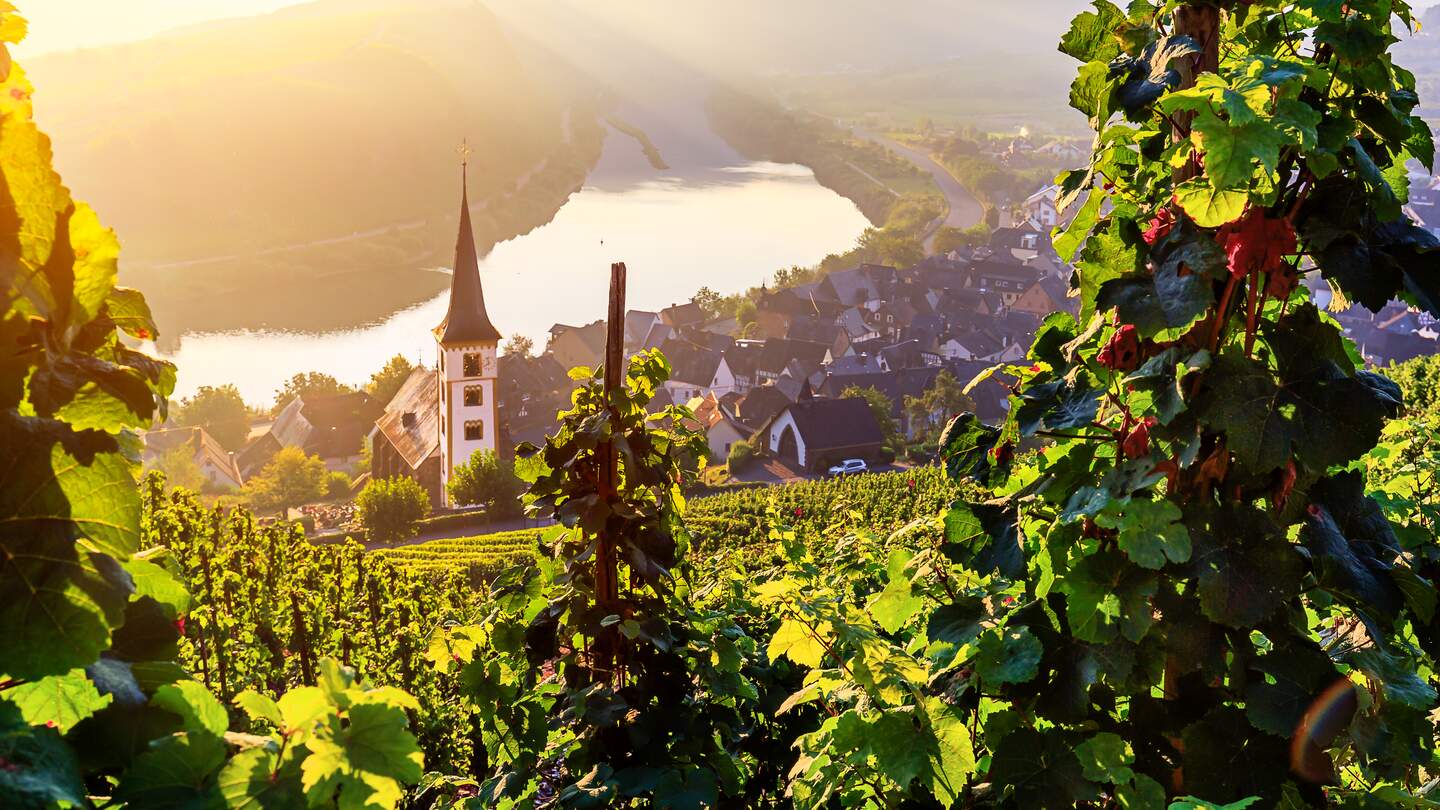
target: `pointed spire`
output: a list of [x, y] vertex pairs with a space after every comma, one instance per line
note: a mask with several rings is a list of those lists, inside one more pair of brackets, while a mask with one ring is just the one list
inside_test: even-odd
[[501, 336], [488, 317], [485, 307], [468, 205], [468, 145], [461, 145], [460, 152], [462, 159], [462, 197], [449, 307], [445, 318], [438, 328], [440, 343], [474, 343], [500, 340]]

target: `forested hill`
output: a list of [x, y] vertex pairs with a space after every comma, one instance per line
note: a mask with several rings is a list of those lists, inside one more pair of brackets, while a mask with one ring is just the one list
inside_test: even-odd
[[468, 135], [480, 170], [472, 173], [472, 200], [509, 189], [562, 142], [562, 100], [526, 71], [496, 20], [482, 4], [457, 0], [428, 0], [423, 5], [386, 0], [323, 0], [271, 14], [192, 27], [137, 43], [51, 55], [33, 60], [30, 75], [46, 91], [37, 103], [37, 120], [55, 136], [56, 162], [80, 197], [111, 213], [113, 225], [125, 235], [128, 264], [202, 259], [347, 236], [355, 232], [452, 215], [458, 190], [455, 149], [462, 135]]

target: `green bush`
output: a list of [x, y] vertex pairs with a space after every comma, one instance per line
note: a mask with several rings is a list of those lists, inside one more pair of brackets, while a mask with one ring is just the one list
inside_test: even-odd
[[431, 507], [428, 495], [416, 481], [406, 476], [372, 480], [356, 498], [357, 517], [371, 539], [379, 542], [390, 543], [414, 537], [417, 531], [416, 523], [428, 514]]
[[329, 499], [336, 500], [343, 499], [348, 496], [350, 488], [352, 482], [350, 476], [343, 472], [339, 471], [331, 471], [327, 478], [327, 495]]
[[446, 486], [451, 502], [458, 505], [475, 505], [484, 507], [489, 515], [496, 518], [519, 514], [522, 484], [515, 475], [513, 465], [501, 458], [491, 451], [481, 451], [473, 454], [467, 462], [455, 468]]
[[732, 444], [730, 448], [727, 463], [729, 470], [733, 473], [742, 471], [750, 466], [754, 457], [754, 447], [749, 442], [741, 440]]

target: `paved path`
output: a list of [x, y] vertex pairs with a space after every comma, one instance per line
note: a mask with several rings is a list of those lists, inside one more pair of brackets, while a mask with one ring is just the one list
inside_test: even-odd
[[935, 234], [941, 224], [963, 230], [980, 222], [983, 217], [983, 208], [976, 198], [962, 186], [952, 174], [923, 151], [892, 139], [863, 129], [856, 128], [852, 130], [856, 136], [882, 145], [903, 157], [931, 175], [948, 203], [949, 210], [947, 215], [930, 226], [924, 240], [924, 246], [927, 254], [932, 251]]

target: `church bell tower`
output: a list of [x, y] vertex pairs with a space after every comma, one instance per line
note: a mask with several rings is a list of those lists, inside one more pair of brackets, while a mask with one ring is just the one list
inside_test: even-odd
[[[441, 470], [441, 489], [443, 494], [456, 466], [465, 464], [476, 451], [498, 452], [497, 355], [500, 333], [491, 322], [486, 311], [468, 205], [467, 166], [462, 160], [462, 199], [449, 305], [445, 318], [434, 330], [437, 342], [437, 383], [439, 387]], [[462, 157], [468, 160], [468, 149], [462, 148]]]

